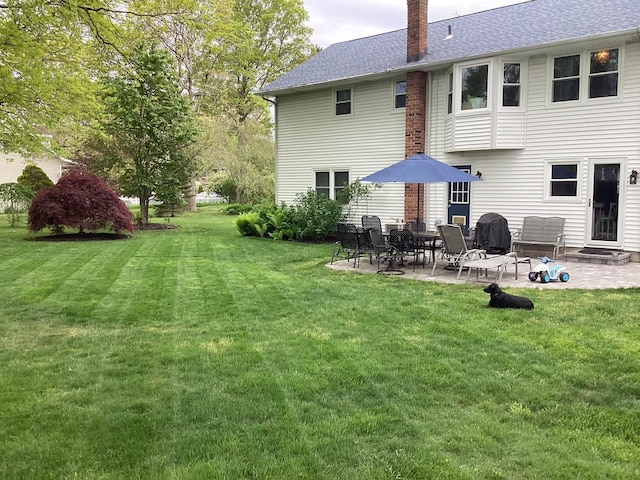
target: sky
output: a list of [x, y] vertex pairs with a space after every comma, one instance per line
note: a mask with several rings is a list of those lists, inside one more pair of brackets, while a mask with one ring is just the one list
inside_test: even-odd
[[[315, 30], [311, 38], [313, 44], [325, 48], [332, 44], [344, 41], [406, 28], [406, 0], [304, 0], [304, 5], [310, 17], [309, 26]], [[523, 2], [523, 0], [429, 0], [429, 22], [437, 21], [457, 16]]]

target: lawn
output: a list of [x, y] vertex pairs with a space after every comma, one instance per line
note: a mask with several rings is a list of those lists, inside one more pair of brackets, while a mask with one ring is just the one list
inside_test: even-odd
[[537, 308], [532, 311], [487, 309], [487, 295], [476, 285], [452, 285], [326, 269], [332, 246], [241, 237], [216, 205], [170, 221], [181, 228], [164, 231], [141, 231], [129, 240], [58, 242], [34, 241], [24, 227], [14, 228], [0, 215], [0, 432], [0, 478], [7, 479], [440, 479], [640, 479], [640, 327], [638, 323], [639, 289], [594, 291], [526, 289]]

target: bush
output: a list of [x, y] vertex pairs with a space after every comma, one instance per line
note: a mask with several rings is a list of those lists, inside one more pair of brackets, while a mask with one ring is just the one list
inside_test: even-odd
[[264, 236], [264, 232], [266, 231], [266, 224], [260, 223], [260, 216], [258, 212], [252, 212], [244, 213], [238, 216], [235, 222], [238, 229], [243, 236]]
[[18, 184], [28, 187], [33, 192], [31, 198], [35, 196], [40, 189], [47, 187], [53, 186], [54, 184], [51, 180], [41, 168], [35, 165], [30, 164], [25, 167], [22, 173], [17, 180]]
[[247, 205], [241, 204], [233, 203], [228, 205], [224, 208], [224, 212], [228, 215], [238, 215], [243, 213], [247, 213], [253, 210], [253, 208], [251, 205]]
[[337, 202], [328, 198], [324, 195], [319, 195], [314, 191], [310, 189], [304, 194], [297, 194], [293, 208], [292, 206], [291, 220], [294, 236], [298, 240], [325, 240], [331, 233], [335, 232], [337, 224], [343, 216], [342, 211], [342, 206]]
[[125, 204], [118, 196], [104, 181], [94, 174], [86, 171], [75, 170], [62, 176], [56, 185], [41, 189], [33, 201], [29, 210], [29, 229], [34, 232], [39, 231], [46, 227], [57, 233], [63, 232], [65, 227], [78, 228], [81, 234], [87, 231], [111, 230], [119, 234], [124, 230], [134, 232], [133, 216]]

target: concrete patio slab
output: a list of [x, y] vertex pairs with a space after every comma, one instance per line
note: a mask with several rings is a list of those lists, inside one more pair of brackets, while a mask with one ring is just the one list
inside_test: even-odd
[[[556, 281], [544, 284], [539, 281], [533, 282], [528, 279], [528, 265], [524, 264], [520, 266], [518, 280], [515, 279], [515, 270], [512, 264], [503, 275], [500, 285], [504, 287], [524, 288], [563, 289], [588, 289], [635, 288], [640, 287], [640, 263], [636, 262], [627, 263], [623, 265], [606, 265], [592, 264], [568, 261], [558, 261], [565, 266], [571, 277], [567, 283]], [[475, 271], [468, 282], [466, 273], [462, 275], [460, 279], [456, 279], [457, 270], [447, 269], [438, 267], [432, 277], [432, 265], [428, 264], [424, 269], [420, 263], [414, 273], [412, 265], [405, 265], [402, 269], [405, 273], [399, 277], [421, 280], [455, 284], [484, 285], [491, 283], [495, 280], [495, 271], [490, 270], [487, 277], [481, 274], [476, 281]], [[354, 269], [352, 261], [340, 260], [326, 266], [330, 268], [364, 274], [376, 274], [377, 264], [375, 259], [371, 265], [368, 258], [362, 257], [360, 261], [360, 266]], [[532, 264], [536, 265], [536, 259], [532, 259]]]

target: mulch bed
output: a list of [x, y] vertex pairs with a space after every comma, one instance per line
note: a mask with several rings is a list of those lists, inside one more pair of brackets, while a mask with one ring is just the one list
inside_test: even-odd
[[[105, 232], [96, 233], [90, 232], [83, 233], [74, 233], [50, 235], [41, 237], [34, 238], [35, 241], [53, 241], [58, 242], [81, 241], [92, 241], [115, 240], [119, 240], [131, 238], [132, 234], [120, 234]], [[150, 223], [146, 225], [136, 225], [136, 230], [170, 230], [179, 228], [178, 225], [154, 223]]]

